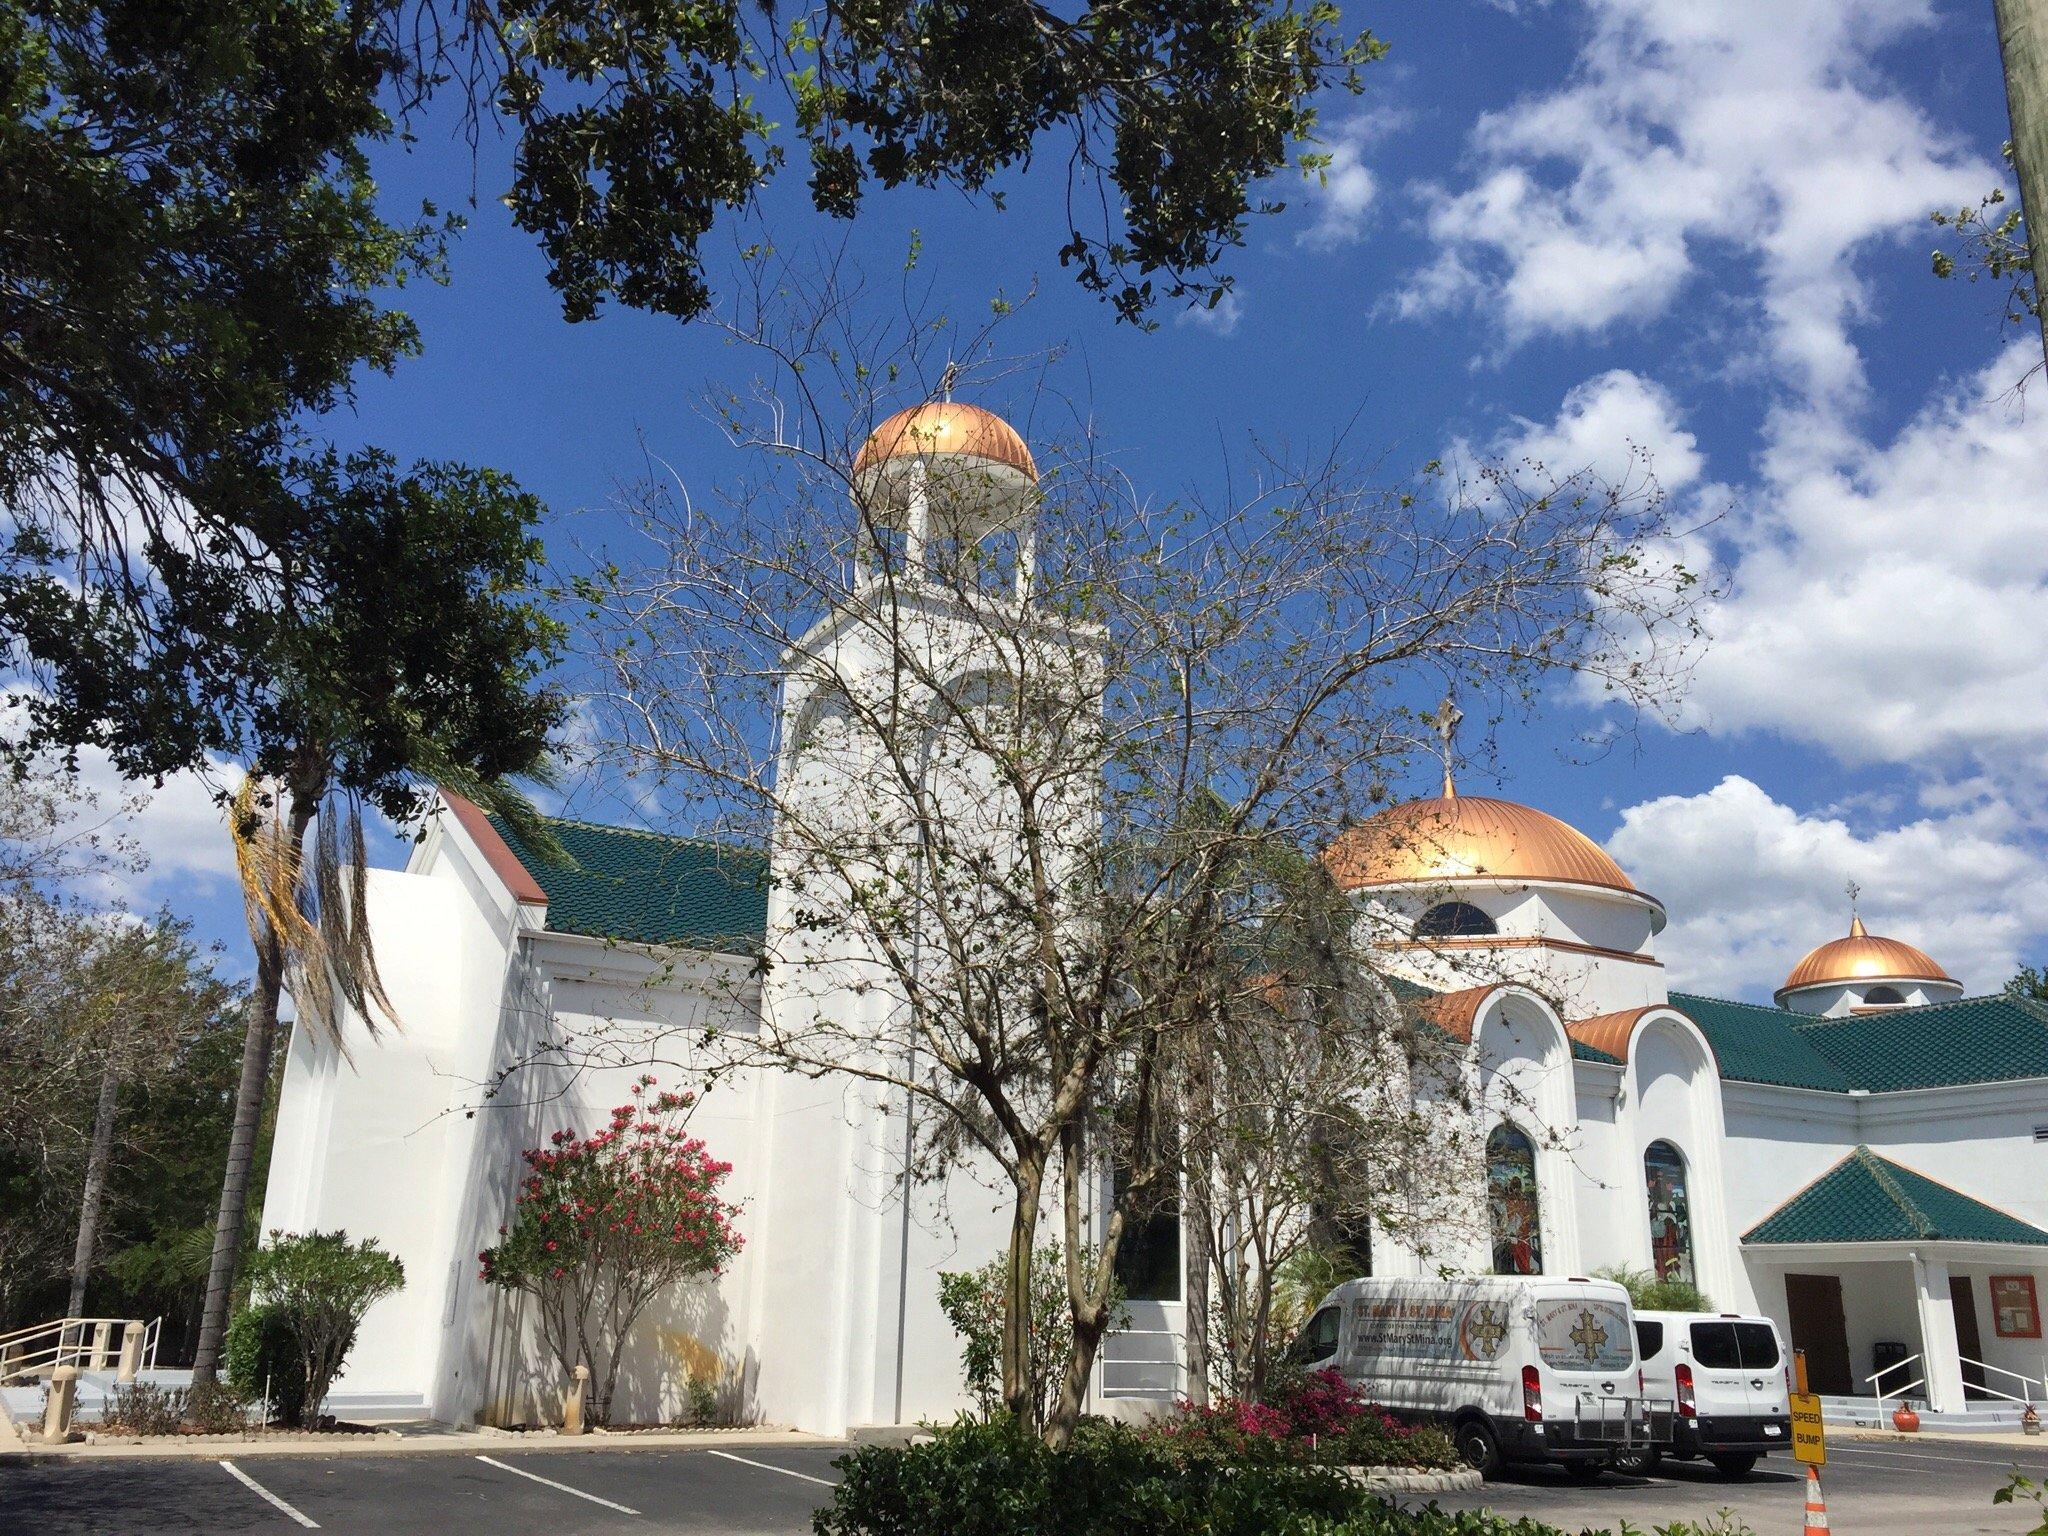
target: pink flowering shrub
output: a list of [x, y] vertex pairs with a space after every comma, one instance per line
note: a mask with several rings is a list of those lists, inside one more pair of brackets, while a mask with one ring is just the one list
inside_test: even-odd
[[1173, 1415], [1148, 1432], [1151, 1436], [1191, 1456], [1232, 1460], [1282, 1460], [1330, 1464], [1444, 1468], [1456, 1464], [1451, 1443], [1438, 1429], [1405, 1425], [1378, 1406], [1367, 1402], [1337, 1371], [1327, 1370], [1296, 1378], [1274, 1388], [1267, 1401], [1227, 1398], [1205, 1407], [1182, 1400]]
[[547, 1146], [522, 1153], [527, 1169], [510, 1222], [499, 1228], [500, 1242], [479, 1254], [483, 1281], [533, 1297], [543, 1338], [568, 1378], [579, 1362], [592, 1369], [590, 1420], [607, 1423], [623, 1345], [636, 1317], [655, 1296], [681, 1281], [716, 1277], [743, 1245], [735, 1224], [738, 1208], [718, 1195], [732, 1165], [711, 1158], [702, 1141], [688, 1135], [684, 1122], [695, 1096], [657, 1091], [650, 1075], [635, 1083], [630, 1102], [613, 1109], [608, 1126], [585, 1138], [567, 1130], [554, 1133]]

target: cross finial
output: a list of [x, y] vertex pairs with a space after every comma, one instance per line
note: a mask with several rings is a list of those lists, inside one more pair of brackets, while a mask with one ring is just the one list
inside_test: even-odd
[[1851, 904], [1852, 914], [1851, 937], [1862, 937], [1865, 932], [1858, 909], [1861, 886], [1852, 879], [1846, 882], [1845, 889]]
[[950, 402], [953, 389], [957, 380], [959, 369], [957, 361], [949, 359], [941, 375], [938, 386], [939, 399], [943, 402]]
[[1443, 798], [1455, 798], [1452, 768], [1456, 730], [1463, 717], [1448, 690], [1435, 713], [1426, 717], [1434, 726], [1439, 739], [1444, 775]]

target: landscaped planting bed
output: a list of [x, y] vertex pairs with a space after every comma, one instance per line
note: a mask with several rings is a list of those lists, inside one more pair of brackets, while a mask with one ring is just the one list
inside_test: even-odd
[[[907, 1449], [866, 1448], [835, 1462], [844, 1475], [831, 1503], [814, 1517], [816, 1536], [1564, 1536], [1540, 1522], [1434, 1508], [1400, 1510], [1330, 1466], [1265, 1455], [1243, 1458], [1189, 1452], [1167, 1435], [1103, 1423], [1083, 1423], [1068, 1448], [1055, 1451], [1008, 1423], [964, 1420]], [[1659, 1536], [1751, 1536], [1743, 1526], [1726, 1523], [1658, 1527]]]

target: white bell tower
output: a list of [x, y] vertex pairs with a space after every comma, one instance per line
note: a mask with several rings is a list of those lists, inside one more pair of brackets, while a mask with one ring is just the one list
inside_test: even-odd
[[[934, 843], [1013, 846], [1001, 796], [986, 791], [989, 760], [964, 747], [950, 722], [975, 703], [983, 678], [992, 699], [1019, 676], [1019, 651], [1033, 686], [1088, 667], [1061, 626], [1035, 619], [1037, 469], [1024, 441], [1000, 416], [945, 398], [892, 415], [868, 437], [852, 468], [860, 531], [853, 588], [786, 654], [760, 1028], [902, 1077], [916, 1076], [921, 1045], [909, 1019], [905, 975], [945, 963], [928, 935]], [[765, 1418], [833, 1435], [861, 1425], [902, 1425], [967, 1406], [956, 1339], [937, 1308], [937, 1271], [976, 1268], [1003, 1251], [1010, 1218], [1000, 1179], [954, 1175], [935, 1188], [905, 1178], [913, 1103], [894, 1085], [823, 1070], [765, 1076], [760, 1087], [762, 1198], [754, 1216], [753, 1336], [760, 1341], [757, 1401]]]

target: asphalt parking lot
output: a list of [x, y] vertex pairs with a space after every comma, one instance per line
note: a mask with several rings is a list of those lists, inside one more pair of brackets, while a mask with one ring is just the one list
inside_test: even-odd
[[[2041, 1514], [2034, 1506], [1993, 1506], [1991, 1496], [2015, 1468], [2040, 1481], [2048, 1478], [2048, 1444], [1947, 1443], [1930, 1437], [1908, 1442], [1831, 1438], [1821, 1480], [1832, 1532], [1840, 1536], [1931, 1536], [1935, 1533], [2028, 1533], [2040, 1526]], [[1781, 1454], [1766, 1458], [1746, 1480], [1726, 1481], [1705, 1464], [1665, 1462], [1654, 1479], [1630, 1479], [1610, 1475], [1589, 1486], [1572, 1485], [1557, 1473], [1537, 1468], [1488, 1485], [1482, 1493], [1440, 1497], [1446, 1508], [1491, 1508], [1505, 1515], [1531, 1516], [1570, 1531], [1616, 1529], [1624, 1519], [1642, 1528], [1679, 1519], [1706, 1520], [1725, 1507], [1762, 1536], [1791, 1536], [1801, 1530], [1805, 1496], [1804, 1469]]]
[[[571, 1536], [575, 1533], [719, 1533], [723, 1536], [801, 1536], [835, 1476], [830, 1465], [842, 1448], [823, 1445], [540, 1453], [496, 1446], [477, 1455], [253, 1457], [233, 1460], [50, 1460], [0, 1465], [0, 1532], [60, 1536], [155, 1536], [159, 1533], [290, 1533], [304, 1529], [385, 1535]], [[2031, 1531], [2040, 1514], [1990, 1504], [1990, 1494], [2014, 1467], [2048, 1479], [2048, 1448], [1914, 1442], [1902, 1444], [1843, 1441], [1832, 1446], [1824, 1484], [1834, 1531], [1856, 1536]], [[1531, 1516], [1572, 1531], [1705, 1518], [1726, 1507], [1763, 1536], [1799, 1531], [1805, 1484], [1786, 1459], [1772, 1459], [1748, 1480], [1731, 1484], [1696, 1466], [1672, 1465], [1650, 1480], [1610, 1478], [1584, 1488], [1539, 1470], [1497, 1482], [1480, 1494], [1444, 1497], [1444, 1504]]]

